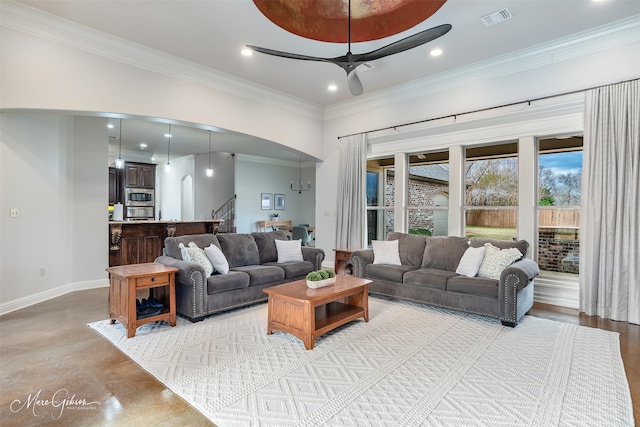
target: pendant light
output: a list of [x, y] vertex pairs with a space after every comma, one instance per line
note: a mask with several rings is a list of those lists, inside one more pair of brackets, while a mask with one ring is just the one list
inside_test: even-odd
[[211, 166], [211, 131], [209, 131], [209, 140], [208, 163], [208, 167], [206, 170], [206, 176], [209, 177], [213, 177], [214, 172]]
[[170, 158], [170, 148], [172, 135], [171, 134], [171, 124], [169, 124], [169, 132], [167, 135], [169, 139], [168, 140], [168, 147], [167, 158], [167, 162], [165, 165], [165, 172], [168, 173], [171, 171]]
[[122, 140], [122, 119], [120, 119], [119, 140], [119, 153], [118, 157], [115, 161], [115, 168], [118, 169], [123, 169], [125, 163], [121, 156]]
[[297, 191], [300, 195], [302, 191], [309, 191], [311, 188], [311, 183], [309, 180], [307, 183], [306, 189], [303, 185], [302, 178], [302, 164], [301, 155], [300, 157], [299, 180], [297, 187], [298, 188], [294, 188], [293, 181], [291, 181], [291, 190], [293, 191]]

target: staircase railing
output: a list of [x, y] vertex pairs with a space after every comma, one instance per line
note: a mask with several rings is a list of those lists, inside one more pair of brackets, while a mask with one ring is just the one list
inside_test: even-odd
[[235, 218], [236, 220], [235, 211], [235, 207], [236, 195], [234, 194], [231, 198], [224, 203], [220, 208], [216, 209], [211, 212], [212, 219], [221, 219], [225, 221], [219, 228], [219, 233], [235, 233], [236, 229]]

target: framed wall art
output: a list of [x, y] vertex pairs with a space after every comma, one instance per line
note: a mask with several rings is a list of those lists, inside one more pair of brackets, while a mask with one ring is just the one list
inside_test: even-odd
[[269, 210], [273, 209], [273, 194], [269, 193], [261, 193], [261, 209], [264, 210]]
[[285, 208], [285, 195], [283, 194], [274, 194], [274, 209], [277, 210], [284, 210]]

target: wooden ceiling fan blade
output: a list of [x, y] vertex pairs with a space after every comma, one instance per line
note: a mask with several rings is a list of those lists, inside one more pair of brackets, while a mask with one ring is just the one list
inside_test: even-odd
[[330, 59], [299, 54], [286, 52], [265, 48], [250, 45], [246, 45], [246, 47], [256, 52], [257, 52], [274, 56], [292, 59], [312, 61], [325, 62], [329, 62], [333, 63], [334, 61]]
[[352, 95], [357, 96], [361, 95], [364, 91], [363, 86], [355, 70], [347, 73], [347, 80], [348, 86]]
[[367, 53], [361, 54], [357, 57], [359, 61], [370, 61], [378, 59], [414, 48], [438, 38], [450, 31], [452, 27], [450, 24], [444, 24], [420, 32], [380, 48]]

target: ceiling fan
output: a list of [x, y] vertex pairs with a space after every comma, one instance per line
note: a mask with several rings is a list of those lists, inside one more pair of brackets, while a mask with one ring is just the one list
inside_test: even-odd
[[345, 55], [333, 58], [325, 58], [291, 53], [249, 45], [246, 46], [254, 51], [270, 55], [292, 59], [333, 63], [346, 71], [347, 75], [347, 82], [351, 93], [355, 96], [361, 95], [364, 90], [361, 82], [357, 74], [356, 69], [361, 64], [411, 49], [443, 36], [453, 27], [449, 24], [440, 25], [420, 32], [390, 44], [366, 53], [360, 54], [353, 54], [351, 51], [351, 1], [349, 0], [348, 9], [348, 51]]

